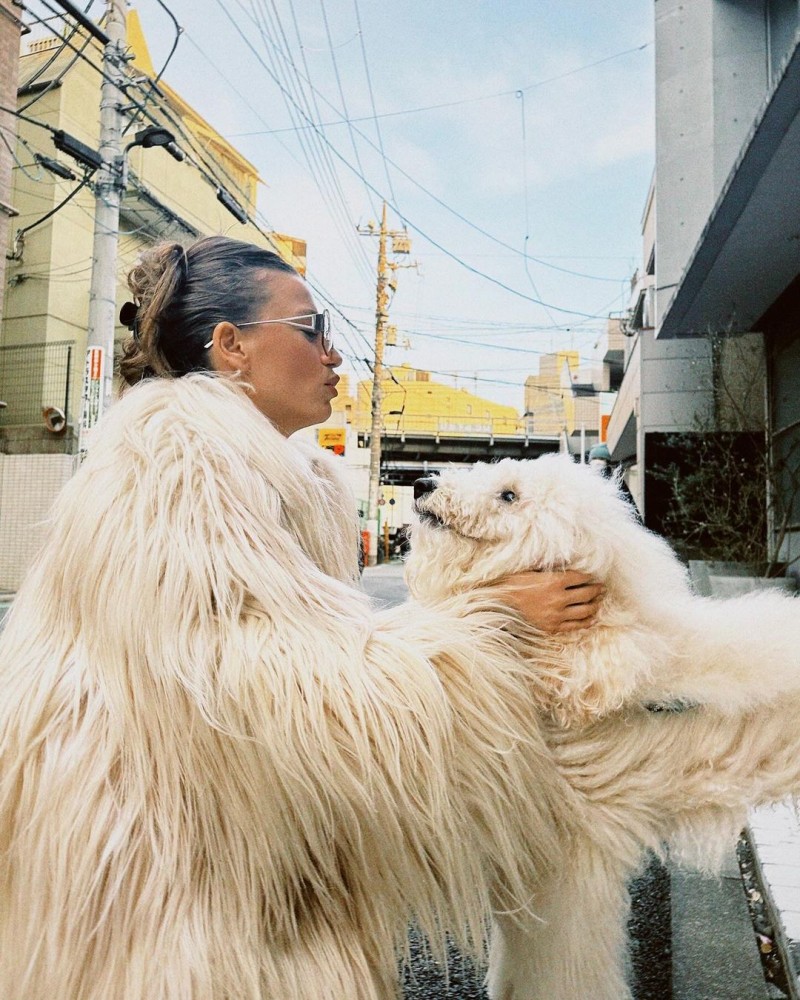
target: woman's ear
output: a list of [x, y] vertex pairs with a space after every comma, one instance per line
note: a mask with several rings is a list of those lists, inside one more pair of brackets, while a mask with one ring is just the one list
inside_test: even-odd
[[244, 373], [248, 362], [248, 357], [243, 338], [239, 329], [236, 325], [227, 321], [222, 321], [215, 326], [212, 335], [213, 344], [210, 350], [217, 370], [222, 371]]

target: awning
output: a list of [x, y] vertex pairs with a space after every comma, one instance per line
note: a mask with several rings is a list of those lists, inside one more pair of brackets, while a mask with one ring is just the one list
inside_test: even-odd
[[794, 51], [777, 86], [754, 127], [704, 229], [673, 298], [668, 305], [657, 336], [665, 338], [706, 335], [711, 331], [748, 332], [800, 272], [800, 60], [800, 45]]

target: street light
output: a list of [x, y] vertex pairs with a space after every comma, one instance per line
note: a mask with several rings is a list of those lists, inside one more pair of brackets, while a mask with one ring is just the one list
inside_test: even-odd
[[133, 146], [140, 145], [145, 148], [150, 148], [156, 146], [167, 146], [171, 143], [175, 143], [175, 136], [168, 130], [159, 126], [149, 126], [137, 132], [134, 139], [125, 149], [129, 149]]
[[127, 154], [133, 148], [138, 146], [145, 148], [162, 147], [175, 159], [179, 162], [185, 161], [185, 153], [177, 146], [174, 134], [164, 127], [152, 125], [144, 128], [136, 133], [133, 140], [127, 144], [122, 153], [119, 161], [120, 179], [120, 185], [123, 192], [127, 186], [128, 172]]

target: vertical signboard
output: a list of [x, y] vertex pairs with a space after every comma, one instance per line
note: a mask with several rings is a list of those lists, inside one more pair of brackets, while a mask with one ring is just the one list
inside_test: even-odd
[[89, 346], [87, 350], [82, 393], [81, 419], [79, 441], [79, 460], [83, 460], [90, 444], [92, 432], [99, 420], [102, 412], [102, 401], [104, 366], [104, 348], [97, 346]]

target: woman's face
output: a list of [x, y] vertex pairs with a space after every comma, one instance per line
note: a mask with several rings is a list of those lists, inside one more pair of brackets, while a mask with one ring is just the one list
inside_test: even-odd
[[[222, 370], [238, 369], [243, 380], [252, 386], [254, 404], [287, 436], [304, 427], [323, 422], [331, 414], [331, 401], [337, 394], [336, 387], [340, 377], [333, 371], [343, 360], [335, 347], [326, 355], [319, 335], [278, 321], [262, 325], [248, 325], [242, 328], [224, 322], [216, 328], [212, 356], [215, 366]], [[274, 320], [311, 314], [317, 311], [307, 286], [299, 275], [278, 271], [267, 271], [260, 280], [264, 287], [264, 305], [253, 315], [252, 320]], [[231, 327], [234, 333], [221, 329]]]

